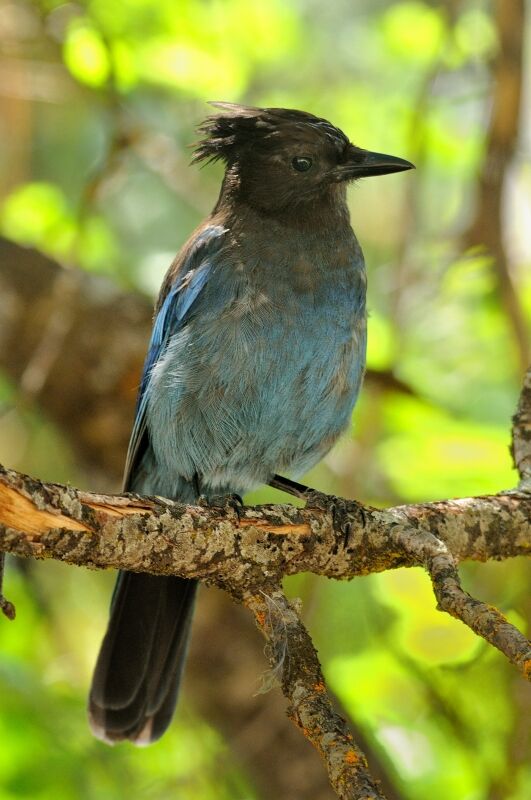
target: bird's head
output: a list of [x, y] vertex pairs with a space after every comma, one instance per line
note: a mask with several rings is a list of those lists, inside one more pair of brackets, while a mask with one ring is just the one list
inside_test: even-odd
[[225, 191], [236, 193], [249, 204], [263, 211], [270, 212], [315, 205], [328, 198], [344, 194], [344, 186], [350, 181], [373, 175], [379, 175], [411, 169], [413, 165], [407, 161], [393, 156], [367, 151], [352, 144], [344, 133], [327, 121], [306, 112], [279, 108], [257, 108], [228, 103], [212, 103], [224, 113], [209, 116], [199, 129], [202, 137], [195, 149], [193, 162], [223, 160], [226, 165]]

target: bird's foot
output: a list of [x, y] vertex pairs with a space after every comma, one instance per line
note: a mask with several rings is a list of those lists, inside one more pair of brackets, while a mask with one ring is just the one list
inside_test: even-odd
[[241, 496], [235, 493], [224, 495], [211, 495], [209, 496], [201, 494], [198, 499], [198, 505], [208, 508], [213, 508], [223, 510], [229, 510], [236, 513], [239, 519], [241, 509], [243, 506], [243, 500]]
[[343, 546], [346, 550], [350, 544], [350, 538], [352, 534], [352, 515], [362, 516], [362, 525], [364, 522], [362, 508], [356, 501], [350, 501], [340, 497], [323, 493], [309, 488], [305, 495], [306, 501], [305, 507], [310, 509], [315, 508], [329, 513], [332, 517], [334, 530], [342, 537]]

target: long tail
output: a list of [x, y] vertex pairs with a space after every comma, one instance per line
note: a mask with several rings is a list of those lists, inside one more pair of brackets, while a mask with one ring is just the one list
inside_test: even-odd
[[89, 720], [94, 735], [111, 744], [127, 738], [138, 745], [146, 745], [156, 740], [164, 733], [172, 718], [185, 659], [198, 581], [173, 577], [161, 577], [138, 573], [120, 572], [112, 601], [109, 625], [98, 657], [89, 698]]

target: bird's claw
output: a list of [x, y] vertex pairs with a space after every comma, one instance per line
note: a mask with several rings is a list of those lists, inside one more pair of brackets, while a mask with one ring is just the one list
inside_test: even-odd
[[203, 494], [198, 498], [198, 505], [208, 508], [213, 508], [223, 510], [230, 510], [236, 513], [239, 519], [240, 515], [240, 511], [243, 506], [243, 500], [241, 496], [235, 493], [224, 495], [215, 495], [207, 496]]
[[352, 531], [352, 515], [359, 512], [360, 506], [354, 501], [349, 501], [333, 495], [328, 495], [318, 491], [311, 489], [306, 493], [306, 508], [315, 508], [329, 513], [332, 517], [334, 530], [343, 538], [343, 548], [348, 548]]

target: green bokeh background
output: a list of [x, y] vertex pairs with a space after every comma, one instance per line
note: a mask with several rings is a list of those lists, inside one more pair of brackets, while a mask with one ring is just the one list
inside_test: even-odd
[[[382, 506], [499, 491], [517, 483], [508, 450], [510, 422], [520, 387], [522, 359], [488, 251], [467, 245], [485, 160], [495, 61], [499, 51], [499, 7], [485, 0], [443, 2], [347, 0], [252, 3], [236, 0], [102, 0], [80, 3], [14, 1], [0, 6], [0, 233], [19, 243], [32, 246], [70, 266], [105, 273], [121, 285], [154, 296], [171, 258], [216, 200], [222, 167], [189, 168], [190, 145], [210, 99], [302, 108], [331, 119], [361, 146], [413, 159], [417, 172], [364, 181], [349, 192], [353, 224], [364, 249], [369, 273], [369, 368], [395, 378], [393, 386], [367, 382], [354, 415], [352, 430], [306, 479], [316, 488]], [[531, 768], [525, 721], [531, 715], [531, 697], [504, 659], [456, 621], [436, 611], [428, 580], [420, 571], [402, 570], [342, 584], [304, 575], [286, 582], [289, 593], [300, 597], [330, 685], [376, 749], [385, 756], [398, 797], [408, 800], [527, 800], [531, 795]], [[20, 612], [15, 625], [0, 620], [0, 798], [179, 798], [259, 800], [252, 773], [244, 772], [221, 735], [200, 718], [186, 695], [171, 729], [159, 744], [142, 752], [127, 746], [110, 749], [90, 737], [85, 718], [85, 695], [106, 616], [112, 577], [50, 563], [10, 570], [7, 591]], [[68, 445], [68, 432], [59, 432], [34, 408], [19, 408], [16, 387], [1, 379], [0, 461], [44, 478], [76, 482], [81, 474]], [[503, 190], [503, 237], [522, 315], [531, 316], [531, 153], [530, 96], [524, 96], [518, 143]], [[529, 565], [516, 561], [462, 567], [465, 585], [474, 594], [497, 605], [525, 630], [530, 614]], [[280, 496], [265, 488], [248, 499], [254, 503]], [[530, 9], [523, 35], [530, 42]], [[506, 0], [504, 13], [513, 14], [513, 0]]]

